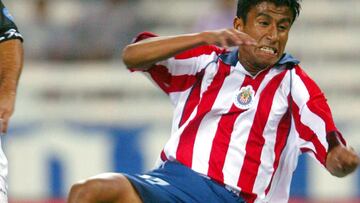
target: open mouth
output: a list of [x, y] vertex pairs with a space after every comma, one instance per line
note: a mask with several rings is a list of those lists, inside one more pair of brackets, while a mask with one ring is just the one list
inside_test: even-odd
[[276, 48], [266, 46], [262, 46], [261, 48], [260, 46], [260, 50], [265, 53], [267, 54], [276, 55], [277, 55], [278, 51]]

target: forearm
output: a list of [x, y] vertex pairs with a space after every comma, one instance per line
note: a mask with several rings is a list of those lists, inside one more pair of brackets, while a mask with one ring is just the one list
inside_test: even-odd
[[15, 94], [16, 92], [18, 81], [22, 70], [23, 62], [23, 49], [22, 42], [18, 39], [13, 39], [0, 43], [0, 91], [5, 92], [11, 94]]
[[198, 46], [207, 44], [203, 34], [199, 33], [195, 34], [190, 34], [174, 36], [166, 37], [155, 37], [148, 39], [132, 44], [128, 45], [123, 51], [123, 60], [127, 67], [134, 68], [145, 69], [151, 65], [162, 60], [169, 58], [181, 52]]
[[169, 37], [155, 37], [138, 42], [127, 46], [123, 51], [123, 60], [127, 67], [145, 70], [155, 63], [171, 57], [183, 51], [203, 45], [214, 45], [222, 47], [241, 46], [239, 45], [248, 46], [256, 46], [257, 42], [247, 34], [232, 28], [230, 29], [225, 29], [208, 31], [192, 34], [180, 35]]

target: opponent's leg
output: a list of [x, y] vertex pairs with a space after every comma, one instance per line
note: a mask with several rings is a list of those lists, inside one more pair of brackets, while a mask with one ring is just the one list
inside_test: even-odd
[[127, 178], [121, 174], [117, 173], [106, 173], [78, 182], [71, 187], [67, 203], [94, 203], [98, 202], [125, 203], [140, 203], [142, 202], [137, 192]]

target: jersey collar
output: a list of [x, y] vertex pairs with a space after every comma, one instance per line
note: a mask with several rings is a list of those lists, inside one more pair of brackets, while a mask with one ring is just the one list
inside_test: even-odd
[[[219, 57], [224, 63], [232, 66], [236, 66], [238, 62], [238, 49], [235, 49], [235, 50], [222, 54]], [[275, 64], [275, 67], [281, 65], [279, 66], [287, 64], [296, 65], [300, 63], [300, 61], [295, 58], [291, 55], [286, 53], [284, 53], [280, 60]]]

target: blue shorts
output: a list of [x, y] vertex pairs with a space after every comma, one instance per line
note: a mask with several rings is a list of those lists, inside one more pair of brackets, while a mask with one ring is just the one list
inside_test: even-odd
[[192, 202], [207, 203], [245, 203], [245, 201], [234, 193], [228, 190], [223, 186], [207, 178], [202, 176], [185, 166], [177, 162], [167, 161], [159, 168], [142, 175], [132, 175], [124, 174], [129, 180], [138, 192], [143, 202], [147, 203], [184, 202], [188, 203]]

